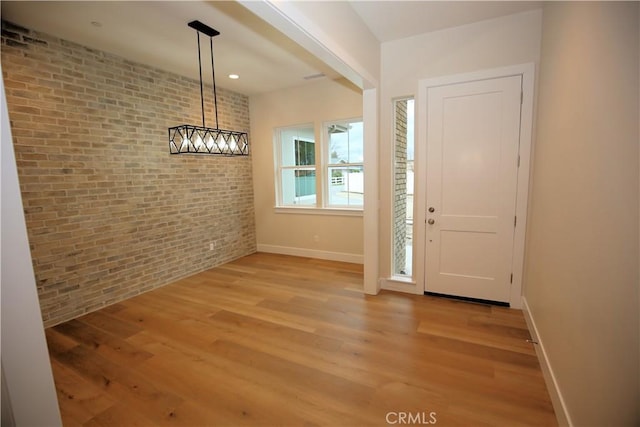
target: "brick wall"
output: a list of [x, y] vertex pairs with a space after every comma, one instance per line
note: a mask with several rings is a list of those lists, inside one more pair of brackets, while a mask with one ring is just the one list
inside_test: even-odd
[[[245, 157], [182, 156], [169, 155], [167, 127], [185, 123], [201, 124], [199, 82], [126, 60], [113, 55], [22, 28], [3, 21], [1, 53], [2, 67], [30, 243], [44, 323], [49, 326], [166, 284], [174, 280], [255, 252], [255, 236], [251, 158]], [[248, 97], [219, 88], [218, 99], [220, 128], [249, 131]], [[212, 112], [212, 105], [206, 105], [207, 111]]]
[[395, 123], [394, 136], [395, 146], [394, 150], [395, 158], [394, 209], [394, 232], [393, 236], [394, 248], [394, 274], [405, 274], [406, 256], [406, 246], [407, 228], [406, 224], [407, 216], [407, 109], [407, 100], [399, 100], [395, 102]]

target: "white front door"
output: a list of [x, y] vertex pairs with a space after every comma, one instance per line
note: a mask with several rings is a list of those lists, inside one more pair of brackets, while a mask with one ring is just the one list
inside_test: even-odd
[[512, 275], [521, 108], [522, 76], [514, 76], [432, 87], [427, 89], [427, 150], [425, 288], [427, 292], [509, 303]]

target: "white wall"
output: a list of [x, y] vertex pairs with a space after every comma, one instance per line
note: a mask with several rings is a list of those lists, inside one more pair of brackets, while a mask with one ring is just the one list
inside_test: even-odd
[[61, 421], [46, 344], [23, 211], [6, 103], [3, 79], [0, 79], [1, 105], [2, 120], [1, 125], [1, 195], [1, 332], [1, 352], [3, 380], [3, 392], [8, 391], [8, 399], [3, 395], [3, 405], [9, 402], [13, 415], [13, 421], [19, 426], [54, 426], [61, 425]]
[[323, 123], [327, 121], [361, 117], [363, 104], [361, 91], [345, 80], [337, 82], [325, 79], [312, 84], [250, 97], [250, 113], [257, 243], [259, 251], [270, 251], [357, 262], [362, 262], [363, 250], [363, 216], [346, 216], [288, 213], [276, 213], [275, 208], [275, 172], [273, 142], [274, 128], [310, 123], [315, 125], [316, 141], [320, 142]]
[[640, 357], [638, 237], [639, 170], [639, 18], [638, 3], [580, 2], [547, 3], [544, 12], [536, 145], [529, 222], [525, 288], [525, 299], [571, 421], [577, 426], [640, 425]]
[[[392, 102], [394, 98], [410, 96], [417, 97], [418, 81], [422, 79], [502, 67], [539, 61], [542, 13], [540, 9], [443, 30], [382, 44], [382, 81], [380, 103], [380, 136], [379, 141], [380, 159], [379, 174], [380, 196], [380, 276], [387, 278], [391, 275], [391, 250], [393, 175], [393, 142], [392, 133], [393, 115]], [[420, 191], [422, 183], [416, 181], [416, 191]], [[420, 111], [416, 111], [416, 124], [420, 119]], [[421, 259], [415, 259], [414, 265], [422, 265]], [[416, 150], [422, 149], [417, 145]]]

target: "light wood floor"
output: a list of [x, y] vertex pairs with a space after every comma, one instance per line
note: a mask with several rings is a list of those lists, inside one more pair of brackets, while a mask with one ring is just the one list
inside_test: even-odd
[[435, 298], [386, 292], [374, 297], [362, 294], [362, 268], [358, 265], [267, 254], [255, 254], [46, 330], [58, 396], [65, 426], [260, 425], [323, 425], [332, 426], [399, 425], [401, 419], [447, 426], [475, 426], [556, 425], [552, 406], [520, 311]]

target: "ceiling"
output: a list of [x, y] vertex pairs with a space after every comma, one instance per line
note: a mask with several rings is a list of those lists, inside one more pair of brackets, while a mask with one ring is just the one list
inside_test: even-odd
[[[248, 95], [304, 84], [320, 78], [340, 78], [335, 71], [235, 1], [13, 1], [1, 0], [1, 18], [22, 26], [182, 75], [198, 79], [196, 32], [187, 26], [187, 22], [197, 19], [222, 33], [214, 39], [216, 81], [217, 85]], [[350, 4], [376, 37], [383, 42], [541, 7], [541, 2], [425, 1], [351, 1]], [[205, 35], [203, 50], [203, 79], [210, 81], [208, 46]], [[241, 77], [232, 81], [227, 76], [233, 73]], [[317, 77], [321, 73], [327, 77]]]
[[508, 15], [542, 7], [542, 1], [417, 1], [350, 1], [351, 6], [362, 19], [379, 41], [386, 42], [425, 33]]

